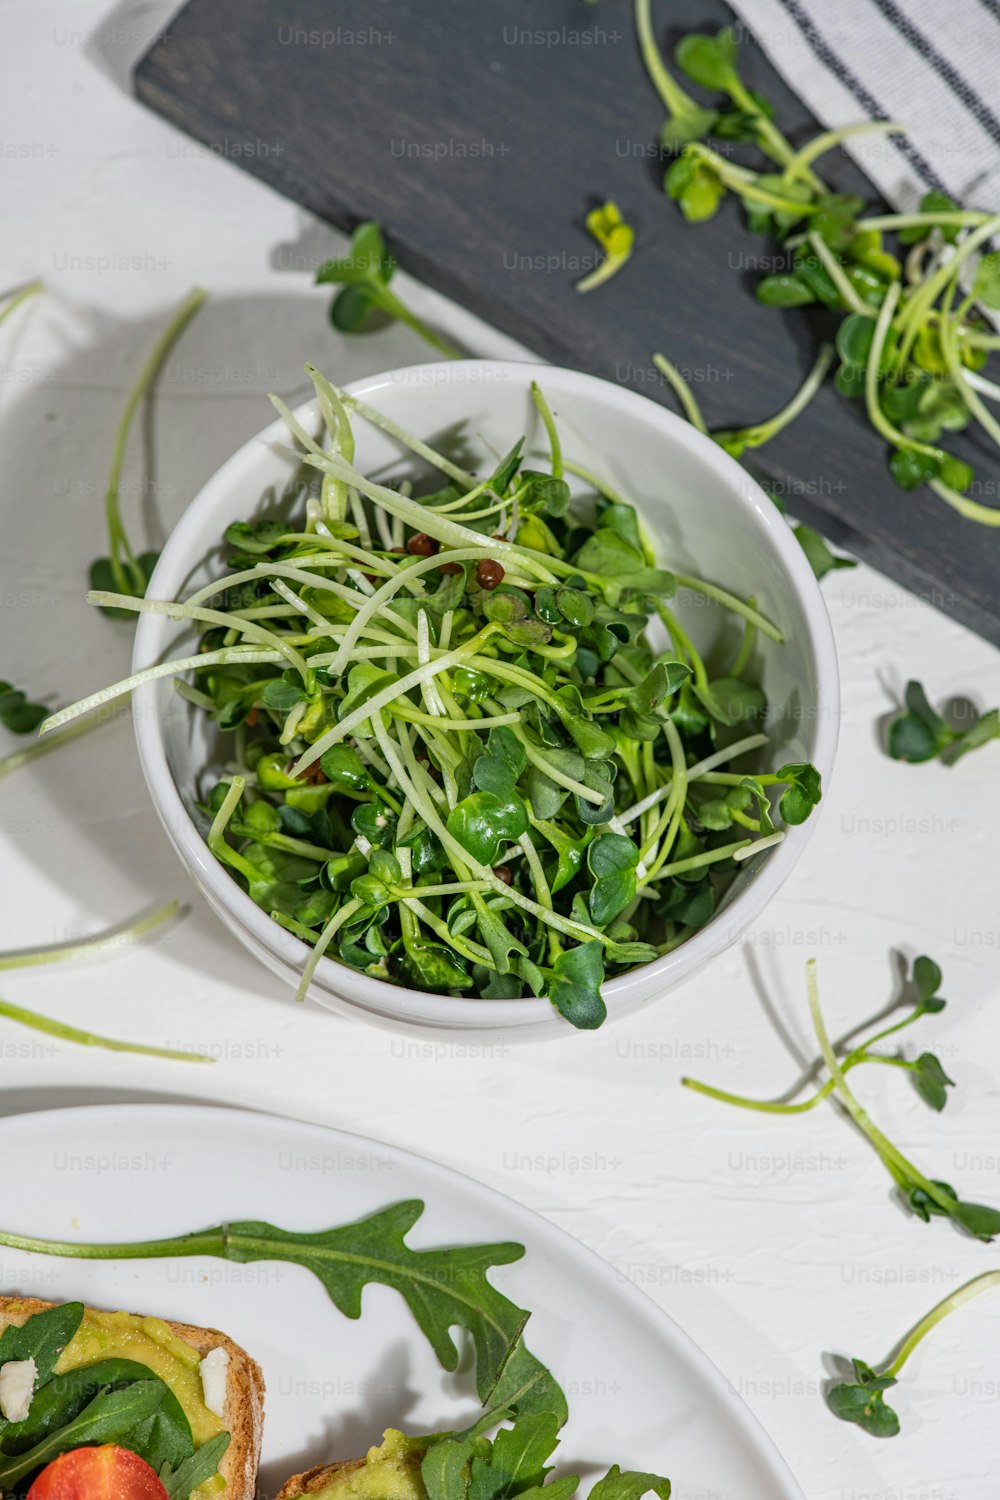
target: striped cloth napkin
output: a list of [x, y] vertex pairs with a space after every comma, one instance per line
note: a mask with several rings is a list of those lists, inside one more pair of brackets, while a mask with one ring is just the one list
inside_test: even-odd
[[967, 207], [988, 209], [1000, 203], [1000, 0], [730, 0], [742, 21], [776, 67], [824, 125], [835, 128], [865, 118], [890, 118], [908, 125], [907, 137], [861, 137], [844, 145], [892, 206], [909, 211], [930, 188], [946, 192]]

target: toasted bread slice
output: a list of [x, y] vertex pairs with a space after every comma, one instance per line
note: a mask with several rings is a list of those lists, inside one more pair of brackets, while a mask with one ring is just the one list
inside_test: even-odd
[[300, 1497], [318, 1493], [338, 1474], [346, 1471], [364, 1468], [365, 1459], [356, 1459], [317, 1467], [289, 1479], [281, 1489], [275, 1500], [299, 1500]]
[[[164, 1320], [172, 1332], [203, 1357], [213, 1349], [222, 1348], [229, 1355], [223, 1421], [232, 1438], [220, 1466], [220, 1472], [226, 1483], [225, 1500], [254, 1500], [259, 1463], [263, 1421], [264, 1381], [260, 1368], [244, 1350], [226, 1335], [216, 1330]], [[29, 1317], [48, 1309], [55, 1304], [35, 1298], [0, 1296], [0, 1332], [9, 1325], [23, 1325]]]

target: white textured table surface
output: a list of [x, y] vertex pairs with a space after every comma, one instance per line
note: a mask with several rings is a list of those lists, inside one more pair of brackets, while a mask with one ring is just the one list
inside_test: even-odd
[[[826, 1350], [878, 1360], [933, 1300], [996, 1260], [996, 1250], [903, 1216], [873, 1155], [830, 1108], [791, 1122], [733, 1112], [678, 1087], [683, 1072], [766, 1096], [787, 1086], [811, 1049], [802, 978], [806, 955], [817, 953], [831, 1029], [843, 1031], [884, 1005], [894, 986], [893, 949], [930, 952], [943, 966], [951, 1007], [913, 1042], [937, 1047], [958, 1086], [944, 1116], [934, 1117], [893, 1070], [869, 1070], [857, 1083], [881, 1123], [934, 1175], [954, 1180], [966, 1198], [1000, 1201], [997, 843], [999, 749], [990, 746], [955, 769], [897, 767], [878, 749], [878, 726], [908, 675], [921, 675], [936, 700], [961, 691], [984, 708], [1000, 702], [1000, 660], [994, 650], [866, 568], [825, 581], [840, 654], [845, 704], [838, 769], [814, 840], [786, 889], [747, 939], [652, 1010], [600, 1033], [510, 1049], [421, 1043], [296, 1006], [199, 903], [158, 941], [99, 962], [8, 976], [4, 997], [107, 1033], [210, 1050], [217, 1063], [201, 1069], [61, 1046], [0, 1022], [0, 1107], [7, 1113], [87, 1100], [173, 1096], [247, 1105], [364, 1131], [449, 1163], [550, 1216], [640, 1283], [682, 1323], [741, 1391], [786, 1455], [810, 1500], [985, 1500], [996, 1495], [1000, 1298], [954, 1318], [915, 1355], [898, 1398], [905, 1432], [881, 1445], [827, 1415], [820, 1394]], [[307, 358], [343, 379], [425, 358], [425, 349], [399, 329], [348, 342], [333, 335], [307, 271], [340, 240], [234, 167], [179, 135], [127, 97], [127, 70], [170, 8], [99, 0], [0, 0], [0, 164], [5, 212], [0, 287], [43, 276], [50, 291], [0, 330], [2, 660], [0, 673], [57, 703], [125, 674], [131, 633], [83, 604], [86, 561], [104, 549], [100, 501], [122, 396], [163, 313], [196, 281], [213, 295], [166, 370], [143, 434], [132, 443], [123, 496], [130, 516], [161, 536], [221, 460], [269, 419], [266, 391], [300, 395]], [[46, 943], [101, 928], [162, 897], [192, 895], [147, 803], [126, 721], [0, 783], [0, 947]], [[478, 353], [510, 353], [510, 343], [415, 288], [412, 295]]]

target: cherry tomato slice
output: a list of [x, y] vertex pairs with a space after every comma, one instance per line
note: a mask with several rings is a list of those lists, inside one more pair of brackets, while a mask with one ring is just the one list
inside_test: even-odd
[[109, 1444], [98, 1447], [84, 1447], [65, 1453], [48, 1465], [36, 1478], [28, 1491], [27, 1500], [167, 1500], [167, 1493], [152, 1467], [136, 1454], [124, 1448]]

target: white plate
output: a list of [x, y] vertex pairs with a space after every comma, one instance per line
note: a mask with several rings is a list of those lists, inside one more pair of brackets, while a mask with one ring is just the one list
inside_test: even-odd
[[[555, 1371], [568, 1395], [571, 1415], [559, 1453], [588, 1482], [614, 1462], [671, 1476], [675, 1500], [798, 1500], [802, 1494], [766, 1435], [720, 1374], [672, 1320], [591, 1252], [536, 1215], [453, 1171], [363, 1137], [262, 1115], [196, 1106], [127, 1105], [80, 1108], [13, 1117], [0, 1122], [0, 1156], [4, 1162], [3, 1229], [48, 1238], [115, 1241], [177, 1235], [231, 1219], [262, 1218], [288, 1229], [316, 1230], [356, 1219], [402, 1198], [423, 1198], [427, 1210], [408, 1238], [415, 1247], [515, 1239], [527, 1248], [523, 1261], [490, 1272], [496, 1285], [531, 1313], [527, 1345]], [[272, 1496], [287, 1476], [325, 1459], [359, 1457], [389, 1424], [418, 1432], [461, 1423], [476, 1411], [469, 1360], [454, 1377], [441, 1371], [400, 1297], [385, 1286], [367, 1287], [360, 1321], [343, 1318], [310, 1272], [276, 1263], [237, 1266], [209, 1258], [98, 1262], [56, 1259], [1, 1249], [1, 1290], [143, 1311], [223, 1328], [260, 1361], [268, 1386], [261, 1493]]]

